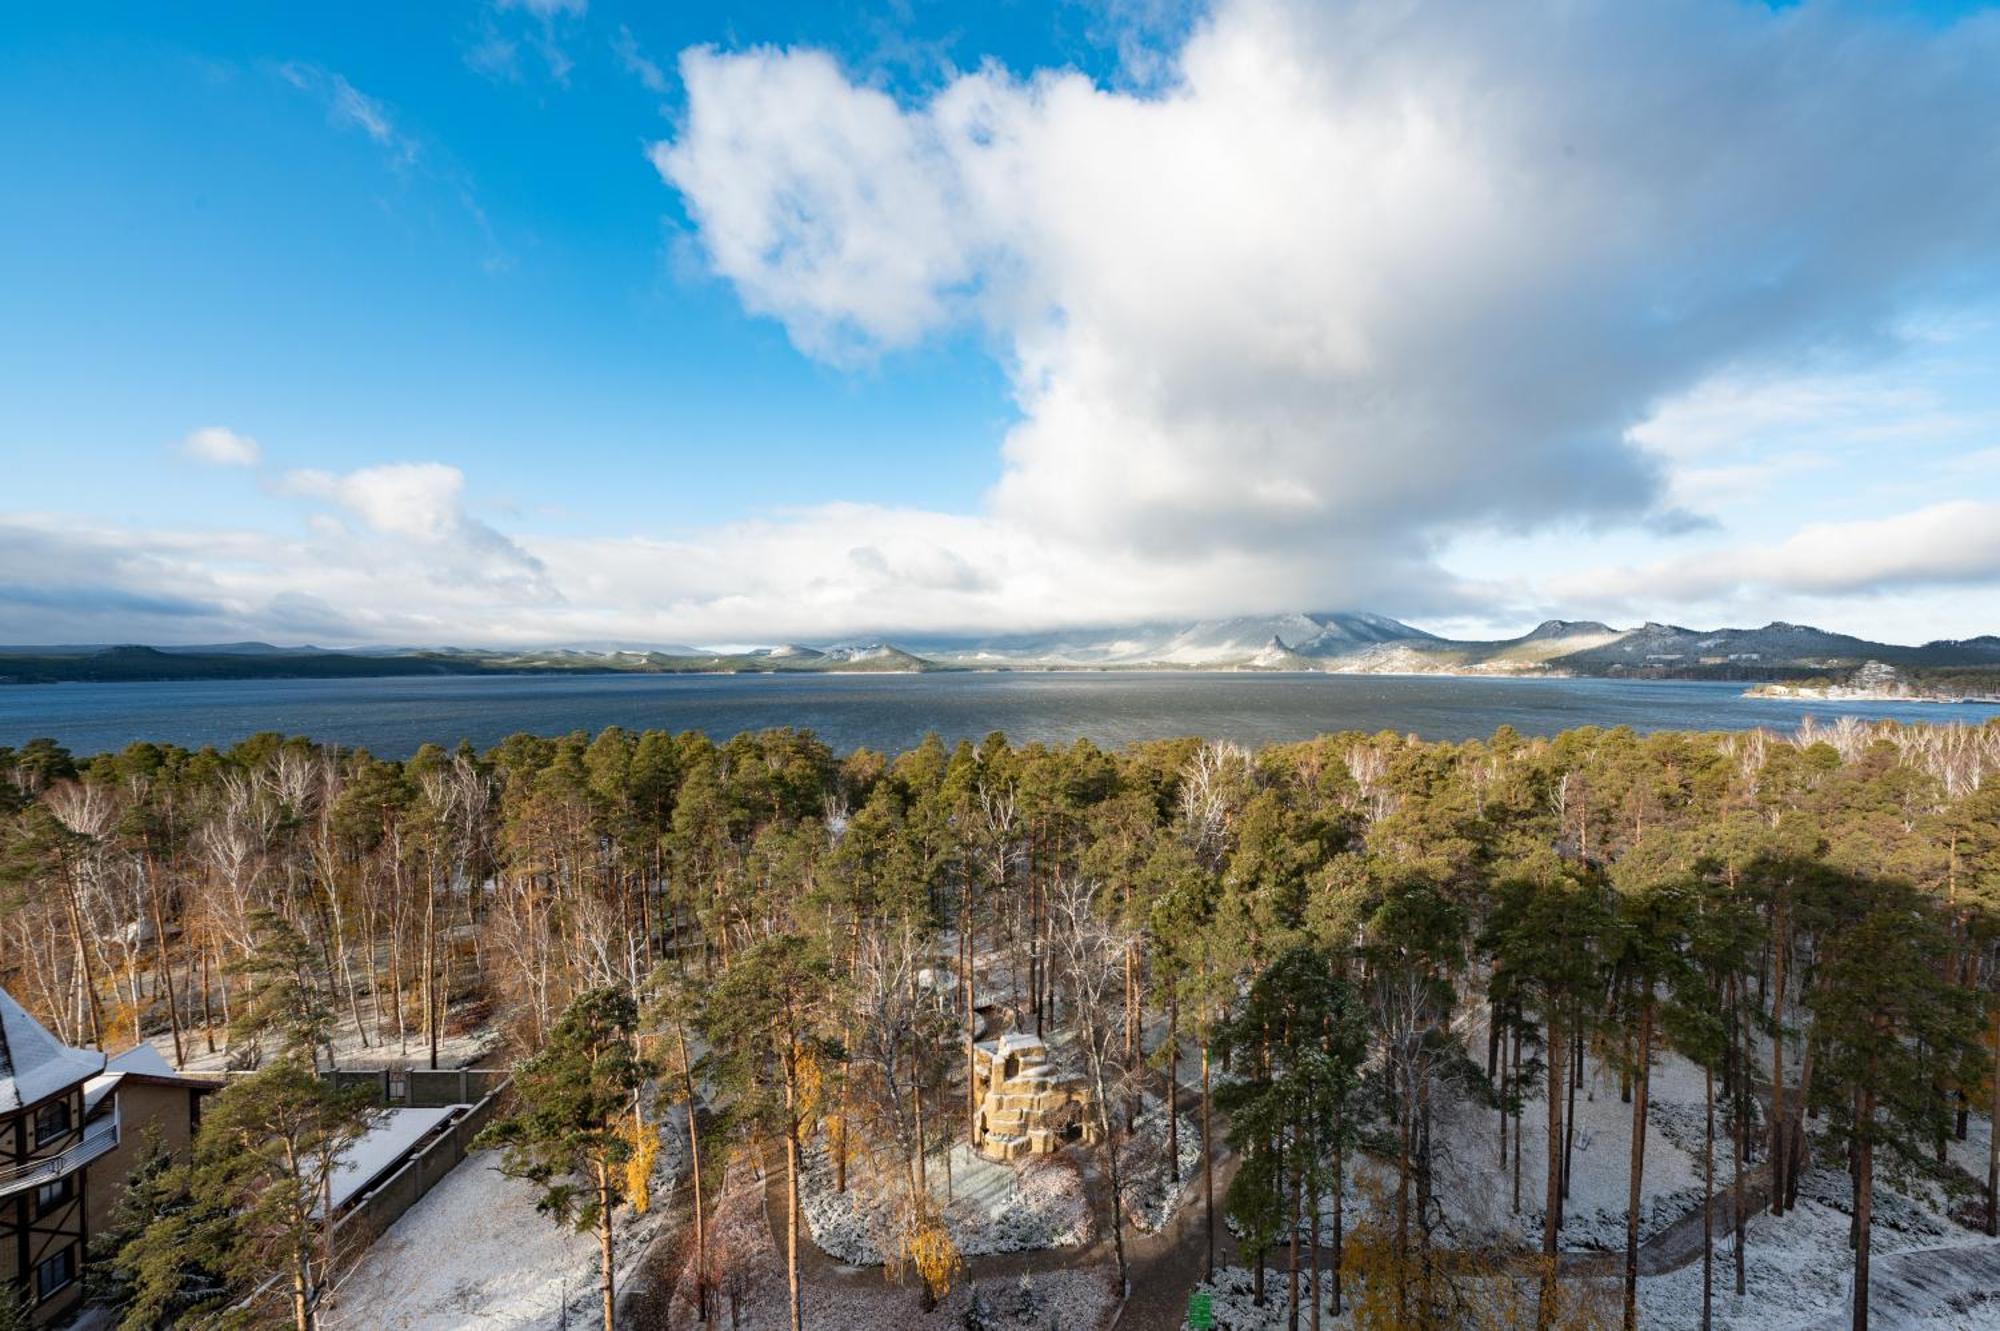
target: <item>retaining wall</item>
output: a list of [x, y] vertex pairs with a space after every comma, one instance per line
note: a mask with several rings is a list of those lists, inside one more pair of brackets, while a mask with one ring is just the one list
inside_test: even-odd
[[[357, 1198], [335, 1223], [336, 1234], [351, 1243], [365, 1244], [388, 1228], [465, 1158], [473, 1140], [497, 1113], [500, 1099], [510, 1084], [504, 1073], [474, 1072], [470, 1075], [498, 1077], [481, 1099], [371, 1190]], [[466, 1073], [412, 1073], [411, 1088], [415, 1092], [417, 1076], [458, 1078]], [[458, 1103], [449, 1099], [435, 1103]]]

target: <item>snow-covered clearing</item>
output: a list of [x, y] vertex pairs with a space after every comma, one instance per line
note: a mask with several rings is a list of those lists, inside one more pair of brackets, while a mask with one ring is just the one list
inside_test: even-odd
[[[1746, 1293], [1739, 1298], [1733, 1291], [1733, 1252], [1728, 1231], [1718, 1230], [1713, 1280], [1713, 1316], [1717, 1331], [1844, 1331], [1849, 1322], [1853, 1257], [1847, 1245], [1850, 1216], [1819, 1198], [1838, 1196], [1845, 1205], [1846, 1176], [1835, 1171], [1818, 1171], [1796, 1210], [1777, 1219], [1762, 1211], [1750, 1219], [1745, 1253]], [[1875, 1230], [1870, 1324], [1880, 1331], [1991, 1331], [2000, 1326], [2000, 1243], [1943, 1224], [1935, 1214], [1893, 1194], [1882, 1196], [1905, 1229], [1885, 1227]], [[1223, 1268], [1211, 1286], [1215, 1326], [1233, 1331], [1277, 1331], [1287, 1325], [1285, 1273], [1281, 1261], [1266, 1268], [1266, 1306], [1252, 1304], [1252, 1273], [1244, 1268]], [[1676, 1271], [1639, 1280], [1640, 1326], [1661, 1331], [1682, 1331], [1699, 1326], [1703, 1272], [1698, 1260]], [[1572, 1280], [1615, 1312], [1619, 1283], [1613, 1278]], [[1324, 1327], [1343, 1327], [1349, 1319], [1322, 1317]]]
[[[1107, 1263], [976, 1283], [961, 1281], [933, 1311], [924, 1314], [913, 1272], [902, 1285], [888, 1284], [877, 1274], [838, 1273], [806, 1283], [803, 1294], [806, 1324], [818, 1331], [957, 1331], [972, 1326], [992, 1331], [1092, 1331], [1105, 1325], [1116, 1305], [1114, 1279]], [[764, 1185], [747, 1170], [735, 1167], [712, 1224], [712, 1266], [718, 1279], [711, 1325], [747, 1331], [777, 1331], [786, 1326], [787, 1285], [782, 1257], [773, 1240], [764, 1205]], [[669, 1325], [695, 1326], [692, 1262], [683, 1268], [669, 1310]], [[983, 1321], [968, 1320], [977, 1299]]]
[[[588, 1325], [595, 1306], [599, 1256], [594, 1234], [577, 1232], [536, 1211], [534, 1185], [498, 1173], [498, 1152], [474, 1151], [381, 1236], [340, 1284], [326, 1326], [357, 1331], [443, 1331], [475, 1326], [493, 1331], [537, 1331], [553, 1324], [566, 1301], [574, 1325]], [[667, 1204], [684, 1157], [685, 1124], [678, 1109], [661, 1124], [662, 1143], [651, 1184], [654, 1206], [643, 1216], [620, 1210], [614, 1246], [621, 1288], [649, 1244], [668, 1227], [675, 1209]]]
[[[962, 1256], [1077, 1246], [1090, 1238], [1091, 1218], [1080, 1175], [1073, 1162], [1061, 1155], [1037, 1158], [1014, 1165], [991, 1162], [961, 1142], [951, 1148], [949, 1198], [944, 1160], [934, 1157], [927, 1166], [925, 1181]], [[850, 1155], [846, 1192], [835, 1191], [832, 1160], [822, 1146], [807, 1151], [801, 1181], [801, 1207], [815, 1243], [834, 1260], [850, 1266], [879, 1265], [897, 1246], [897, 1215], [906, 1202], [908, 1182], [899, 1161], [878, 1157], [872, 1162], [859, 1152]]]
[[1978, 1114], [1969, 1114], [1967, 1124], [1967, 1138], [1961, 1142], [1954, 1136], [1948, 1138], [1948, 1155], [1951, 1163], [1982, 1185], [1987, 1177], [1990, 1162], [1989, 1151], [1992, 1138], [1991, 1120]]
[[[1196, 1285], [1196, 1291], [1209, 1293], [1213, 1327], [1221, 1331], [1285, 1331], [1289, 1324], [1287, 1300], [1288, 1286], [1284, 1268], [1267, 1268], [1265, 1274], [1265, 1303], [1260, 1307], [1254, 1302], [1254, 1277], [1251, 1269], [1240, 1267], [1218, 1267], [1213, 1281]], [[1322, 1276], [1321, 1327], [1344, 1328], [1353, 1325], [1346, 1305], [1338, 1318], [1331, 1314], [1331, 1290], [1327, 1275]], [[1310, 1326], [1310, 1288], [1306, 1273], [1301, 1272], [1299, 1326]]]
[[[1548, 1105], [1539, 1092], [1526, 1099], [1521, 1114], [1519, 1213], [1514, 1213], [1514, 1128], [1508, 1122], [1508, 1160], [1499, 1159], [1499, 1111], [1454, 1096], [1440, 1109], [1434, 1130], [1437, 1155], [1435, 1187], [1444, 1211], [1463, 1242], [1510, 1237], [1538, 1242], [1545, 1195]], [[1560, 1243], [1564, 1250], [1621, 1250], [1624, 1245], [1633, 1107], [1620, 1098], [1619, 1075], [1597, 1059], [1587, 1059], [1584, 1081], [1575, 1098], [1574, 1152]], [[1658, 1057], [1652, 1069], [1639, 1233], [1642, 1241], [1701, 1204], [1705, 1082], [1698, 1066], [1669, 1051]], [[1729, 1157], [1721, 1108], [1717, 1114], [1716, 1185], [1728, 1186]], [[1471, 1048], [1484, 1049], [1482, 1025], [1467, 1037]]]

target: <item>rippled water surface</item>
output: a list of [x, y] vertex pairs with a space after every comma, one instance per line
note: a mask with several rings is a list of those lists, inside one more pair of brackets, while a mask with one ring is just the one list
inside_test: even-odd
[[1845, 713], [1905, 720], [1978, 722], [2000, 713], [1992, 706], [1849, 702], [1820, 704], [1744, 699], [1741, 685], [1678, 682], [1146, 672], [1142, 673], [976, 673], [914, 676], [509, 676], [331, 680], [280, 680], [0, 686], [0, 745], [48, 735], [81, 753], [115, 749], [134, 739], [221, 746], [269, 729], [401, 757], [426, 740], [487, 746], [518, 730], [547, 734], [609, 726], [703, 731], [714, 737], [775, 725], [811, 728], [838, 750], [907, 748], [933, 729], [950, 742], [1001, 730], [1016, 741], [1067, 742], [1082, 735], [1110, 748], [1133, 740], [1192, 734], [1256, 744], [1343, 730], [1389, 730], [1445, 740], [1487, 735], [1502, 724], [1536, 735], [1584, 725], [1703, 729], [1792, 728], [1808, 712], [1823, 720]]

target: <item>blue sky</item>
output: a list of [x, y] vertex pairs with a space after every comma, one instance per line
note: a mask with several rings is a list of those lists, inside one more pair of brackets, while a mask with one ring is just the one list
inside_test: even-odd
[[451, 4], [16, 7], [0, 18], [0, 459], [0, 640], [747, 641], [1316, 608], [1371, 608], [1449, 630], [1506, 632], [1548, 614], [1743, 622], [1786, 616], [1905, 639], [2000, 631], [2000, 119], [2000, 20], [1983, 6], [1547, 5], [1487, 39], [1439, 6], [1118, 3], [617, 5], [606, 0]]
[[[711, 41], [843, 42], [858, 60], [880, 59], [886, 21], [821, 5], [738, 6], [729, 14], [653, 5], [554, 18], [472, 7], [385, 5], [329, 9], [298, 6], [51, 6], [11, 11], [0, 34], [0, 144], [17, 185], [0, 214], [0, 279], [17, 314], [0, 329], [0, 385], [23, 472], [16, 502], [63, 508], [87, 456], [103, 513], [151, 519], [162, 500], [199, 505], [211, 519], [249, 519], [257, 504], [174, 467], [161, 445], [191, 423], [220, 419], [265, 441], [275, 460], [339, 469], [419, 455], [473, 468], [488, 501], [571, 511], [580, 524], [691, 523], [760, 506], [887, 490], [922, 504], [969, 505], [997, 471], [993, 444], [1010, 414], [1004, 380], [973, 345], [949, 340], [858, 376], [792, 354], [779, 327], [744, 317], [728, 291], [675, 252], [687, 221], [643, 155], [675, 99], [647, 91], [617, 54], [621, 32], [668, 63], [683, 45]], [[296, 88], [282, 73], [288, 64], [342, 79], [379, 104], [417, 160], [332, 117], [325, 88]], [[976, 47], [1041, 59], [1084, 43], [1003, 7]], [[919, 11], [925, 40], [960, 45], [934, 5]], [[516, 43], [511, 69], [480, 65], [495, 41]], [[543, 41], [574, 63], [563, 82], [550, 77]]]

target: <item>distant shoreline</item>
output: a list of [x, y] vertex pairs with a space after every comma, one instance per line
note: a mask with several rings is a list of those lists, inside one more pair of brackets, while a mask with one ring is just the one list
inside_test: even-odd
[[1842, 702], [1881, 702], [1938, 705], [2000, 705], [2000, 695], [1965, 694], [1960, 695], [1840, 686], [1819, 686], [1799, 684], [1765, 683], [1743, 690], [1743, 697], [1750, 699], [1837, 703]]

